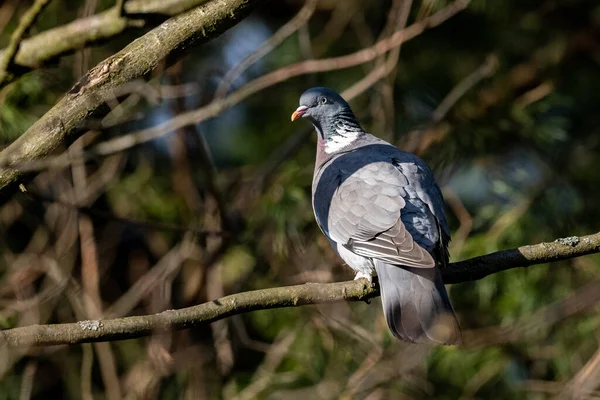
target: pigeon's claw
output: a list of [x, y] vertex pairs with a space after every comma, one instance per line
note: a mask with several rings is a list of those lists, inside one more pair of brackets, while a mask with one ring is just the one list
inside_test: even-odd
[[365, 279], [367, 280], [370, 285], [372, 282], [372, 275], [363, 271], [358, 271], [355, 276], [354, 280]]

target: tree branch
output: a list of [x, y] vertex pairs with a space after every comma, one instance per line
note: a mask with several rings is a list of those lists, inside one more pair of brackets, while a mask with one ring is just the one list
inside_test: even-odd
[[[261, 0], [232, 0], [227, 2], [215, 0], [173, 17], [127, 46], [123, 50], [103, 61], [91, 70], [49, 111], [33, 125], [20, 137], [0, 153], [0, 165], [7, 165], [39, 159], [54, 151], [57, 147], [74, 139], [81, 124], [103, 104], [114, 96], [115, 91], [125, 83], [145, 75], [167, 56], [180, 57], [185, 49], [189, 49], [192, 44], [202, 43], [214, 38], [243, 19]], [[0, 169], [0, 202], [12, 194], [24, 173], [12, 168]], [[154, 51], [147, 51], [150, 47]]]
[[278, 46], [287, 38], [300, 29], [300, 27], [307, 23], [314, 13], [318, 0], [306, 0], [302, 9], [289, 21], [276, 32], [257, 49], [251, 53], [225, 74], [215, 92], [214, 98], [219, 99], [225, 96], [237, 78], [251, 66]]
[[579, 237], [575, 236], [557, 239], [553, 242], [544, 242], [539, 244], [523, 246], [513, 249], [500, 251], [451, 264], [449, 268], [443, 272], [445, 283], [450, 284], [478, 280], [495, 273], [510, 269], [563, 260], [600, 252], [600, 232], [593, 234]]
[[[230, 295], [217, 300], [191, 307], [177, 310], [169, 310], [156, 314], [113, 319], [49, 325], [35, 325], [0, 331], [0, 346], [16, 347], [29, 346], [40, 346], [121, 340], [147, 336], [157, 331], [181, 330], [206, 323], [210, 323], [234, 315], [259, 310], [343, 301], [366, 301], [379, 295], [377, 284], [369, 285], [363, 280], [346, 282], [317, 284], [308, 284], [251, 291]], [[600, 252], [600, 232], [588, 236], [559, 239], [553, 242], [520, 247], [515, 249], [501, 251], [452, 264], [443, 271], [445, 283], [457, 283], [480, 279], [491, 274], [505, 270], [567, 259]]]
[[[428, 29], [438, 26], [467, 7], [469, 0], [457, 0], [434, 14], [407, 27], [378, 42], [371, 47], [343, 56], [317, 60], [309, 60], [286, 66], [255, 79], [223, 98], [217, 98], [201, 108], [181, 113], [167, 121], [160, 124], [111, 139], [97, 144], [88, 149], [81, 157], [73, 157], [66, 153], [57, 156], [44, 159], [34, 158], [9, 159], [3, 156], [7, 149], [0, 153], [0, 168], [9, 166], [21, 173], [41, 170], [52, 167], [56, 168], [69, 166], [74, 163], [82, 162], [90, 158], [114, 154], [161, 137], [175, 130], [202, 122], [214, 117], [244, 100], [250, 96], [262, 90], [294, 77], [307, 74], [330, 71], [353, 67], [373, 60], [407, 41], [416, 37]], [[12, 192], [4, 188], [3, 175], [0, 169], [0, 201], [7, 196], [3, 192]], [[349, 94], [349, 98], [358, 94]]]
[[5, 83], [11, 79], [10, 68], [20, 47], [24, 37], [35, 23], [38, 17], [43, 10], [49, 3], [50, 0], [36, 0], [30, 9], [26, 11], [15, 30], [11, 36], [9, 44], [3, 55], [0, 59], [0, 87], [2, 87]]
[[[203, 3], [208, 0], [167, 0], [163, 1], [151, 0], [130, 0], [122, 4], [117, 4], [113, 7], [103, 12], [84, 18], [78, 19], [65, 25], [50, 29], [22, 41], [15, 51], [12, 47], [12, 42], [6, 49], [0, 50], [0, 64], [14, 65], [18, 68], [7, 69], [11, 72], [0, 83], [0, 88], [14, 80], [28, 70], [37, 68], [50, 60], [97, 42], [118, 36], [128, 29], [156, 25], [160, 20], [151, 16], [164, 16], [164, 18], [178, 14]], [[125, 7], [122, 14], [121, 6]]]
[[251, 311], [311, 304], [334, 302], [342, 300], [365, 300], [378, 295], [378, 291], [364, 282], [352, 281], [348, 282], [323, 284], [309, 284], [259, 290], [235, 294], [195, 306], [177, 310], [168, 310], [157, 314], [96, 321], [82, 321], [75, 323], [48, 325], [35, 325], [0, 331], [0, 342], [11, 347], [23, 346], [68, 344], [129, 339], [149, 335], [158, 331], [165, 331], [186, 329], [200, 324], [213, 322], [233, 315]]

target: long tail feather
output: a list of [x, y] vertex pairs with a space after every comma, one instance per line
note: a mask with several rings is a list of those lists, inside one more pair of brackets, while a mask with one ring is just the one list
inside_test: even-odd
[[420, 268], [402, 267], [375, 261], [375, 266], [379, 280], [383, 309], [388, 325], [394, 336], [406, 341], [417, 343], [424, 343], [431, 342], [450, 345], [460, 343], [461, 339], [459, 326], [443, 282], [440, 271], [437, 267], [428, 269]]

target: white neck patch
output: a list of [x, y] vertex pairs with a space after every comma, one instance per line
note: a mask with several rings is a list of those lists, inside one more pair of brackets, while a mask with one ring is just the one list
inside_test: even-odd
[[339, 151], [346, 147], [355, 141], [359, 137], [361, 132], [357, 131], [349, 131], [339, 128], [335, 130], [338, 134], [332, 137], [326, 141], [325, 148], [325, 152], [329, 154]]

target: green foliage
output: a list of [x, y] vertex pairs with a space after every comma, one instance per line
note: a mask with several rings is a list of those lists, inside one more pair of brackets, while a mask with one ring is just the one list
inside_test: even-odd
[[12, 85], [4, 89], [1, 96], [4, 97], [0, 111], [0, 144], [8, 144], [15, 139], [35, 122], [39, 114], [39, 107], [52, 101], [54, 97], [47, 92], [44, 87], [44, 83], [38, 73], [33, 73], [25, 76]]

